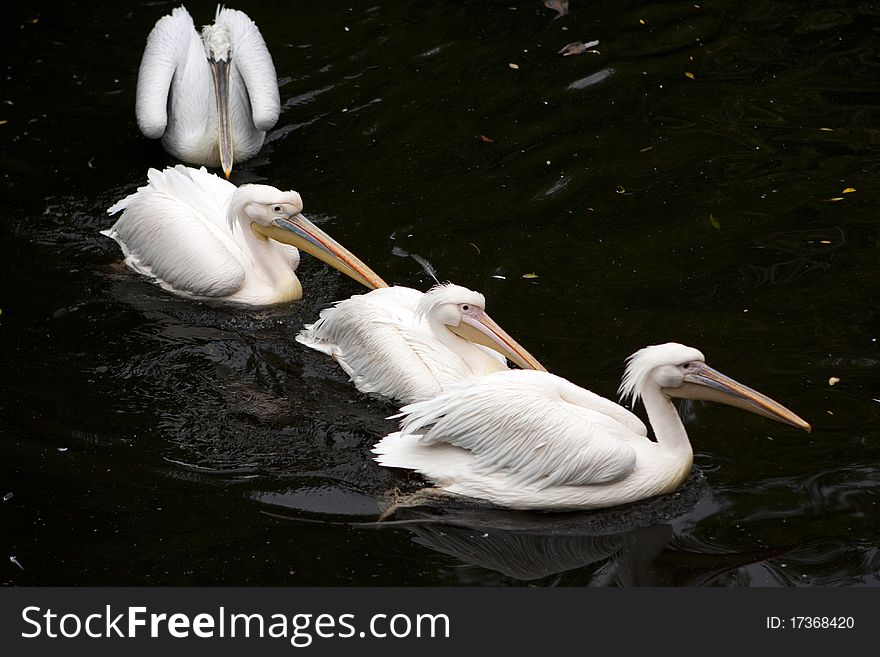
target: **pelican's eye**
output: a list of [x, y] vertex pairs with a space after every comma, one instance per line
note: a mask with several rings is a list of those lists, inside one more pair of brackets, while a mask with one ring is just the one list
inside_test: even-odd
[[274, 213], [281, 213], [283, 210], [282, 206], [278, 205], [274, 205], [272, 209]]

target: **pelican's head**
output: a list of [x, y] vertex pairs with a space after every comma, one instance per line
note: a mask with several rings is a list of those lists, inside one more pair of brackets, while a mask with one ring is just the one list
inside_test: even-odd
[[214, 24], [204, 26], [202, 32], [202, 40], [213, 77], [218, 125], [218, 146], [221, 165], [227, 180], [230, 175], [233, 162], [233, 145], [232, 124], [230, 115], [229, 92], [229, 84], [230, 66], [232, 55], [229, 32], [227, 26]]
[[388, 286], [376, 273], [353, 254], [301, 214], [303, 206], [301, 197], [296, 191], [282, 191], [270, 186], [257, 184], [248, 184], [240, 186], [230, 199], [228, 213], [229, 222], [242, 222], [249, 225], [254, 234], [263, 239], [271, 239], [291, 245], [308, 253], [337, 269], [362, 284], [372, 289]]
[[625, 374], [618, 392], [623, 400], [637, 401], [648, 387], [655, 387], [668, 397], [714, 401], [734, 406], [808, 431], [812, 429], [808, 423], [791, 411], [768, 397], [718, 372], [705, 364], [705, 358], [699, 350], [676, 343], [667, 343], [643, 348], [628, 358]]
[[230, 36], [228, 28], [223, 25], [214, 24], [204, 26], [202, 30], [202, 39], [207, 58], [211, 61], [229, 61], [231, 53]]
[[492, 348], [523, 369], [546, 370], [533, 356], [520, 345], [485, 313], [485, 299], [482, 294], [454, 284], [447, 283], [435, 286], [422, 297], [416, 310], [416, 315], [444, 325], [455, 334], [471, 342]]

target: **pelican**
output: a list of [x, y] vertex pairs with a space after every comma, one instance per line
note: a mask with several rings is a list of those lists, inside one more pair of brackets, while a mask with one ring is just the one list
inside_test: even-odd
[[109, 207], [108, 214], [123, 212], [114, 225], [102, 233], [118, 242], [129, 268], [152, 279], [163, 288], [185, 298], [243, 306], [264, 306], [296, 300], [302, 298], [302, 287], [294, 272], [299, 262], [299, 248], [316, 257], [370, 288], [386, 286], [383, 280], [356, 257], [302, 215], [302, 199], [296, 191], [282, 191], [267, 185], [247, 184], [239, 187], [205, 170], [178, 165], [161, 171], [149, 169], [148, 184]]
[[266, 45], [255, 23], [243, 12], [218, 6], [214, 23], [204, 27], [199, 35], [189, 14], [183, 6], [173, 9], [171, 14], [160, 18], [149, 35], [139, 70], [136, 95], [136, 115], [139, 128], [147, 138], [160, 139], [167, 152], [187, 163], [221, 167], [228, 179], [233, 163], [252, 158], [262, 147], [266, 132], [274, 126], [280, 114], [280, 99], [275, 69]]
[[448, 283], [436, 286], [425, 293], [403, 286], [388, 287], [352, 297], [322, 311], [318, 321], [305, 327], [296, 338], [302, 344], [332, 356], [349, 376], [359, 391], [377, 393], [403, 403], [433, 398], [449, 383], [506, 369], [506, 358], [524, 368], [544, 370], [538, 361], [486, 314], [484, 295], [460, 286]]
[[643, 400], [657, 441], [651, 441], [641, 420], [621, 406], [547, 372], [504, 371], [452, 385], [436, 398], [402, 407], [401, 430], [385, 437], [372, 448], [380, 465], [416, 470], [435, 483], [434, 493], [478, 499], [514, 509], [570, 510], [609, 507], [672, 492], [684, 481], [692, 467], [693, 452], [684, 427], [671, 398], [711, 400], [733, 405], [810, 432], [810, 425], [787, 408], [707, 366], [700, 351], [674, 342], [642, 349], [629, 357], [619, 393], [622, 399]]

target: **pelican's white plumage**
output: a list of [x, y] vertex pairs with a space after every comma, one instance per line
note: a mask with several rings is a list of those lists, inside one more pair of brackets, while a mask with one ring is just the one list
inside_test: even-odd
[[136, 97], [136, 114], [138, 126], [145, 136], [161, 140], [166, 151], [187, 163], [223, 167], [228, 178], [233, 163], [249, 159], [258, 153], [263, 144], [267, 130], [274, 126], [280, 114], [280, 99], [275, 68], [263, 38], [253, 21], [241, 11], [218, 7], [213, 25], [206, 26], [200, 36], [186, 8], [178, 7], [158, 21], [149, 35], [139, 70]]
[[505, 356], [524, 367], [542, 369], [540, 364], [486, 315], [484, 295], [457, 285], [447, 283], [436, 286], [426, 293], [400, 286], [379, 289], [338, 302], [333, 307], [323, 310], [318, 321], [305, 327], [296, 339], [307, 346], [332, 356], [350, 377], [358, 390], [381, 394], [404, 403], [431, 398], [440, 393], [448, 384], [506, 368]]
[[808, 430], [809, 425], [783, 406], [706, 366], [701, 352], [683, 345], [670, 343], [646, 348], [630, 357], [620, 393], [644, 401], [657, 441], [649, 440], [645, 425], [625, 408], [545, 371], [502, 371], [448, 386], [438, 397], [403, 407], [400, 431], [385, 436], [373, 449], [380, 465], [416, 470], [435, 483], [440, 491], [518, 509], [579, 509], [608, 507], [671, 492], [683, 482], [692, 467], [693, 451], [670, 396], [723, 401]]
[[385, 286], [384, 282], [367, 267], [303, 216], [301, 196], [295, 191], [282, 191], [268, 185], [235, 185], [205, 170], [178, 165], [161, 171], [150, 168], [147, 185], [108, 208], [110, 214], [123, 212], [111, 229], [101, 232], [119, 243], [128, 266], [135, 271], [149, 277], [166, 290], [187, 298], [250, 306], [264, 306], [299, 299], [302, 295], [301, 285], [294, 272], [300, 257], [296, 245], [369, 287]]

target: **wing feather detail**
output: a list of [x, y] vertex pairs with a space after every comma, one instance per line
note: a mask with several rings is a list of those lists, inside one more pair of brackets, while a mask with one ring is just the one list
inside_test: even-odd
[[119, 242], [128, 265], [140, 273], [153, 278], [162, 286], [189, 296], [214, 297], [228, 296], [240, 288], [246, 276], [241, 248], [232, 239], [226, 217], [226, 203], [236, 188], [230, 183], [207, 173], [204, 168], [198, 170], [179, 166], [161, 171], [150, 169], [148, 175], [150, 183], [108, 208], [109, 213], [123, 212], [113, 227], [103, 233]]
[[246, 86], [251, 105], [253, 125], [259, 130], [266, 131], [276, 125], [280, 112], [280, 97], [276, 72], [272, 59], [264, 40], [255, 23], [243, 12], [232, 9], [219, 9], [214, 23], [226, 26], [229, 30], [233, 65], [237, 67]]
[[[341, 301], [321, 312], [319, 320], [305, 328], [296, 338], [302, 344], [331, 355], [338, 361], [360, 391], [379, 393], [392, 398], [412, 400], [433, 398], [448, 381], [458, 381], [470, 374], [467, 367], [424, 326], [416, 314], [416, 307], [423, 294], [410, 288], [396, 286], [377, 290]], [[380, 359], [374, 354], [384, 354]]]
[[[471, 477], [504, 477], [509, 486], [533, 486], [539, 490], [556, 486], [579, 486], [617, 481], [631, 473], [636, 464], [636, 452], [628, 442], [636, 438], [644, 440], [644, 425], [624, 410], [615, 417], [605, 412], [610, 401], [580, 388], [552, 374], [532, 371], [510, 370], [490, 374], [448, 387], [437, 397], [402, 407], [401, 431], [392, 435], [409, 443], [409, 452], [415, 456], [411, 439], [416, 438], [423, 447], [424, 461], [406, 466], [431, 476], [430, 449], [433, 445], [447, 444], [469, 452]], [[377, 453], [394, 451], [379, 443]]]
[[136, 94], [136, 117], [139, 128], [146, 137], [156, 139], [163, 137], [168, 123], [167, 109], [172, 80], [178, 68], [185, 61], [193, 41], [201, 43], [191, 17], [184, 7], [178, 7], [157, 22], [149, 35], [139, 69]]

